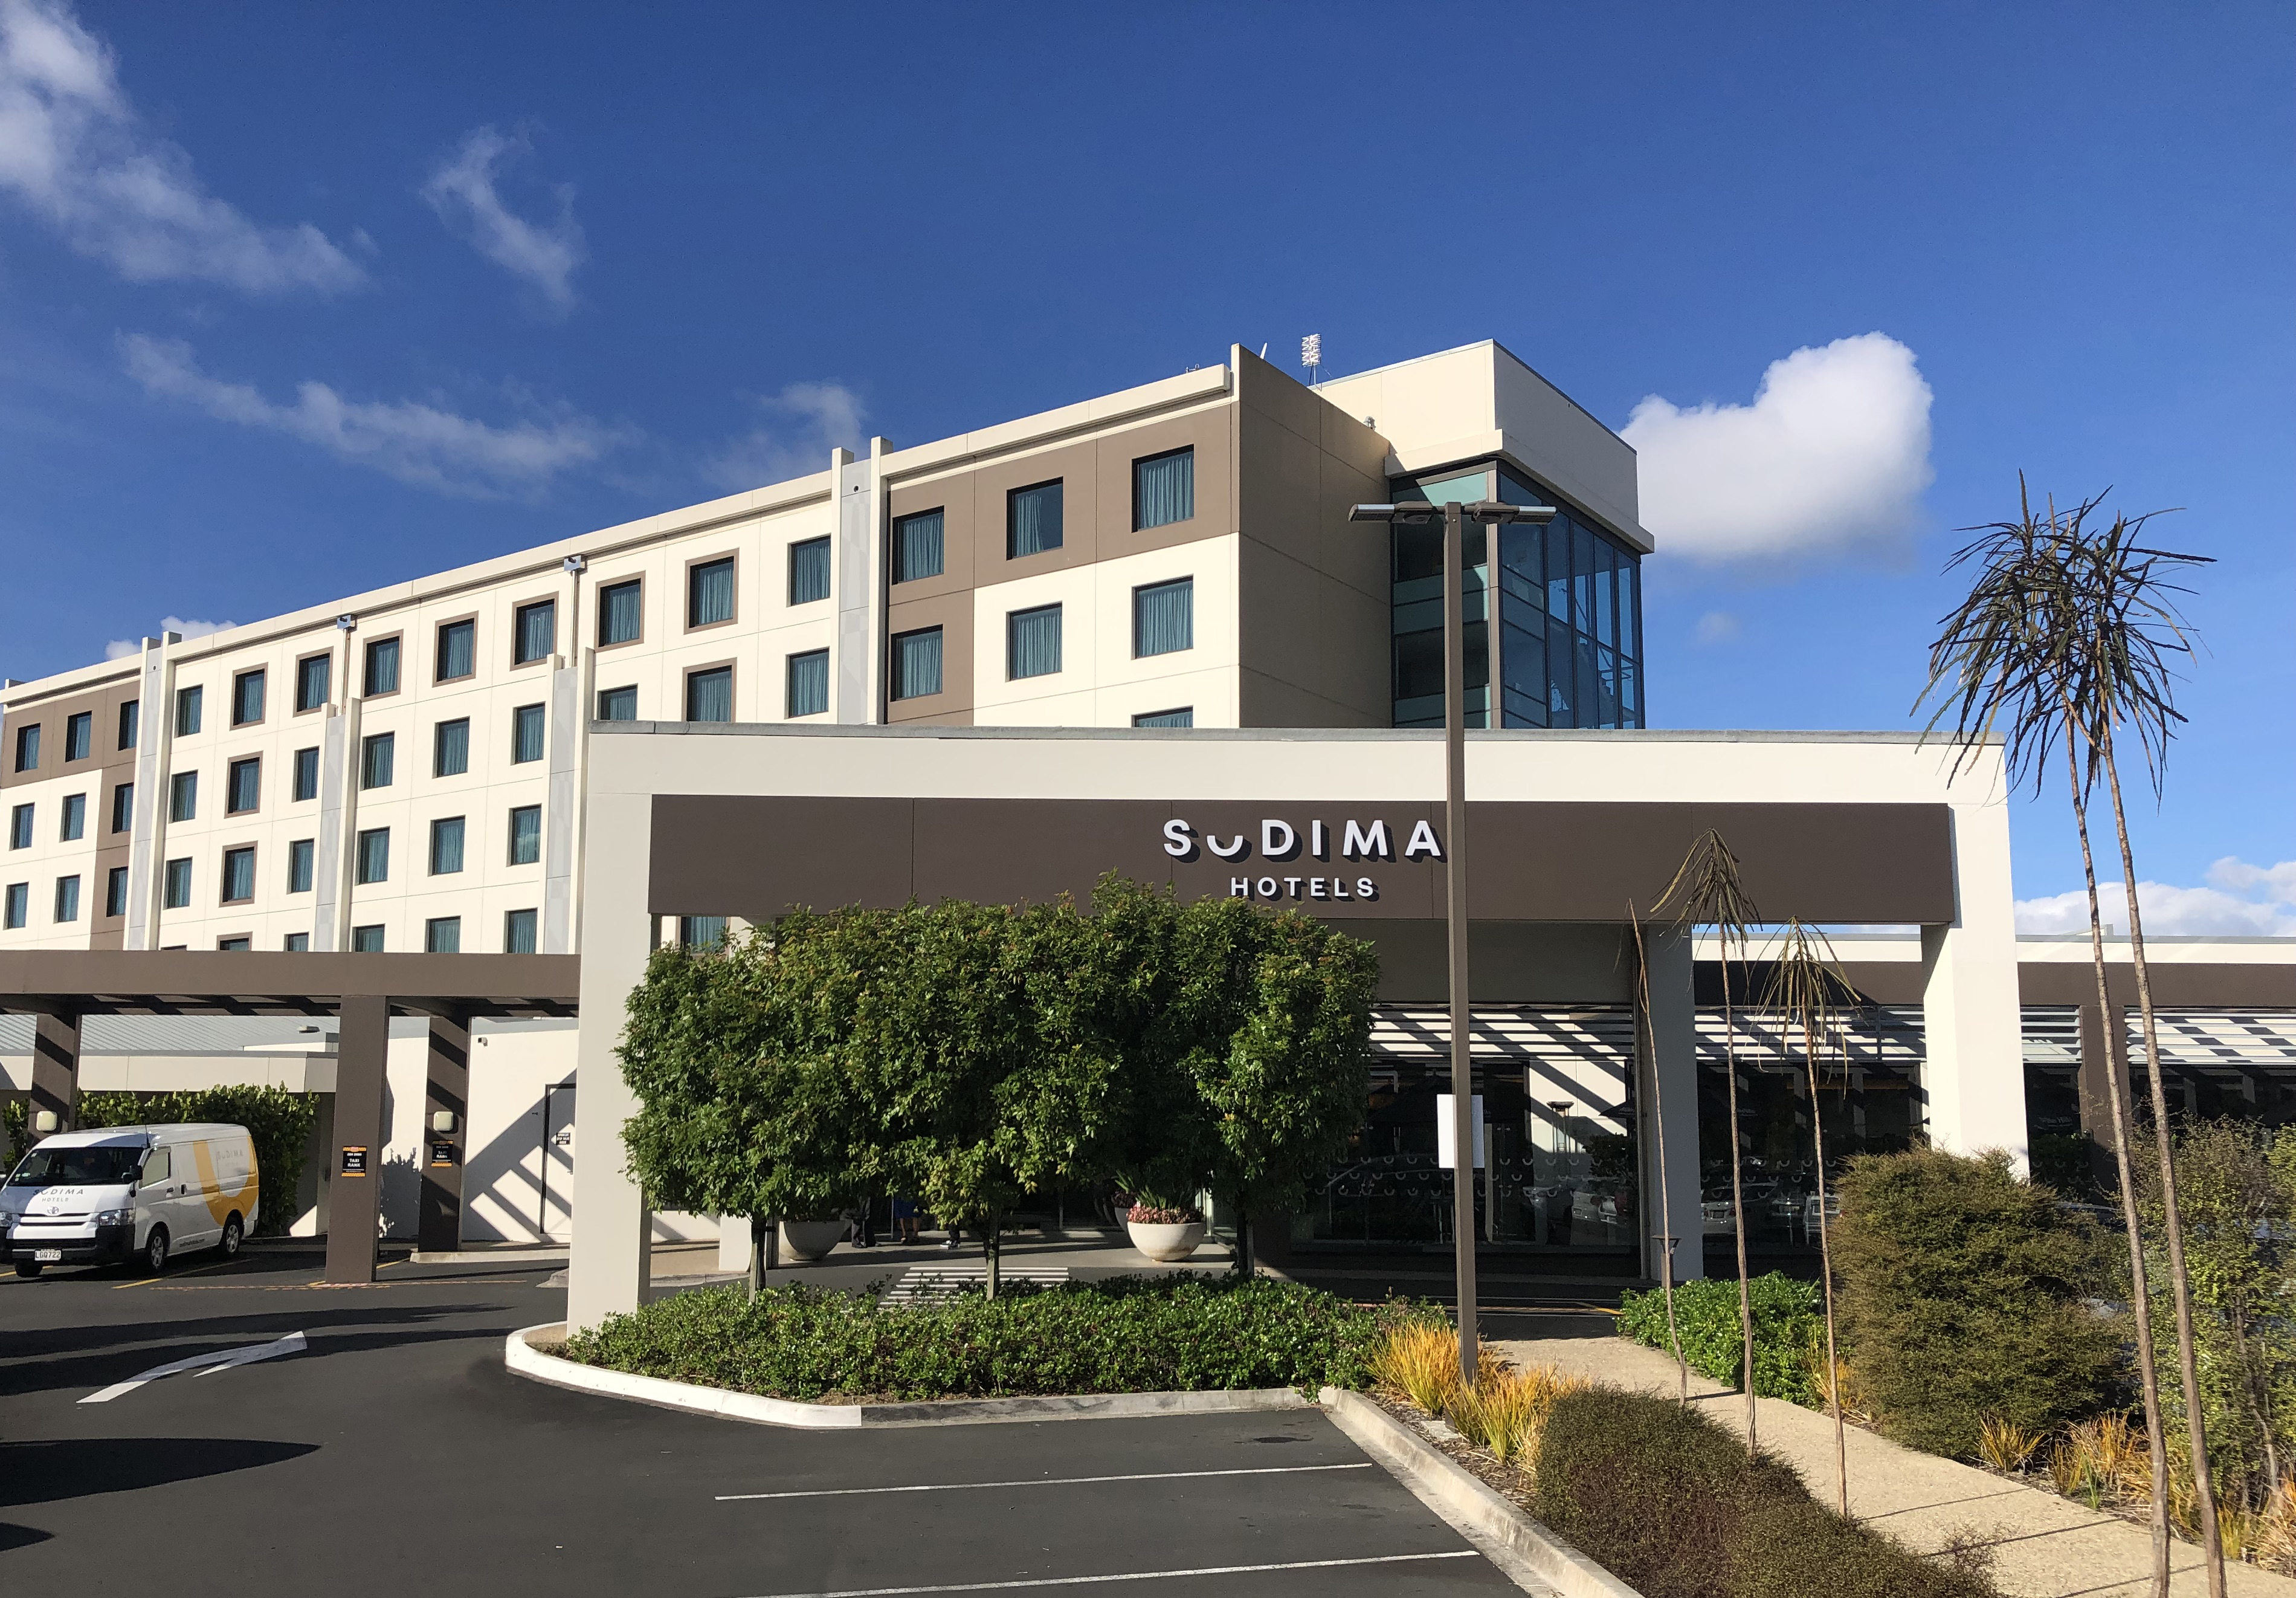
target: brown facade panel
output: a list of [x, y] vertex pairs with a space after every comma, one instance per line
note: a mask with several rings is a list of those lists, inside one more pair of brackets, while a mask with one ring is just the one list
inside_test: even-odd
[[825, 910], [852, 903], [883, 906], [905, 903], [913, 894], [913, 800], [905, 798], [658, 795], [654, 800], [647, 904], [655, 914], [740, 916], [751, 920], [770, 919], [795, 905]]
[[571, 1014], [579, 994], [579, 957], [562, 955], [53, 950], [0, 951], [0, 1012], [64, 1009], [73, 1013], [250, 1014], [314, 1013], [346, 995], [378, 995], [407, 1010], [447, 1005], [464, 1014]]
[[[911, 600], [897, 587], [887, 614], [886, 720], [890, 726], [961, 718], [961, 724], [970, 724], [974, 705], [974, 600], [970, 589]], [[907, 699], [896, 697], [898, 652], [892, 641], [903, 635], [936, 627], [942, 630], [942, 692]]]
[[[2155, 960], [2147, 965], [2153, 1001], [2158, 1008], [2296, 1008], [2296, 964], [2183, 963]], [[2085, 961], [2022, 961], [2018, 968], [2021, 1001], [2027, 1005], [2095, 1005], [2096, 987], [2094, 964]], [[2109, 993], [2117, 1004], [2134, 1010], [2138, 1002], [2132, 966], [2125, 952], [2108, 951]]]
[[[93, 780], [101, 773], [108, 782], [113, 774], [130, 775], [137, 757], [135, 748], [118, 749], [119, 706], [141, 696], [141, 671], [93, 690], [31, 705], [9, 707], [0, 741], [0, 788], [86, 774]], [[79, 713], [92, 715], [91, 750], [87, 759], [67, 762], [63, 760], [65, 734], [70, 719]], [[41, 726], [39, 764], [21, 773], [15, 770], [16, 734], [19, 728], [35, 724]], [[98, 793], [91, 787], [91, 826], [98, 803]]]

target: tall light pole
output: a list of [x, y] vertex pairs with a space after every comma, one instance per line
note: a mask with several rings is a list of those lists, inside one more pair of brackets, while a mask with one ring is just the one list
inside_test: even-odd
[[[1496, 528], [1514, 522], [1542, 523], [1556, 516], [1556, 508], [1482, 501], [1465, 506], [1455, 501], [1447, 504], [1359, 505], [1351, 508], [1349, 520], [1419, 525], [1440, 519], [1443, 527], [1444, 650], [1446, 754], [1446, 823], [1444, 839], [1448, 943], [1448, 997], [1453, 1110], [1455, 1261], [1459, 1357], [1463, 1380], [1472, 1385], [1478, 1368], [1473, 1160], [1474, 1143], [1466, 856], [1464, 531], [1470, 520], [1490, 530], [1489, 542], [1496, 542]], [[1486, 587], [1486, 633], [1497, 625], [1495, 581]], [[1501, 702], [1498, 684], [1487, 684], [1488, 704], [1495, 711]], [[1497, 552], [1487, 543], [1486, 561], [1496, 567]]]

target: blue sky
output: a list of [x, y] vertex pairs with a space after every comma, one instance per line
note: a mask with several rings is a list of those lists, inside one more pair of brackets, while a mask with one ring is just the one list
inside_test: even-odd
[[[840, 433], [914, 442], [1218, 360], [1233, 340], [1284, 357], [1320, 332], [1332, 375], [1495, 336], [1615, 427], [1652, 395], [1678, 408], [1751, 406], [1774, 362], [1871, 334], [1869, 371], [1804, 391], [1843, 435], [1772, 466], [1738, 443], [1768, 412], [1726, 413], [1668, 464], [1695, 518], [1647, 567], [1652, 723], [1669, 727], [1900, 727], [1919, 686], [1955, 527], [2013, 514], [2017, 472], [2064, 498], [2113, 489], [2128, 509], [2182, 506], [2161, 536], [2216, 558], [2190, 608], [2204, 636], [2163, 807], [2141, 818], [2138, 861], [2163, 927], [2296, 932], [2296, 758], [2290, 754], [2296, 263], [2296, 15], [2284, 7], [923, 7], [112, 6], [0, 0], [12, 45], [0, 82], [0, 540], [9, 572], [0, 671], [22, 679], [84, 663], [168, 617], [243, 621], [808, 469]], [[2079, 886], [2078, 859], [2054, 790], [2017, 816], [2018, 892], [2036, 902]], [[1731, 516], [1787, 532], [1756, 548], [1726, 534]], [[1766, 492], [1806, 501], [1769, 521]]]

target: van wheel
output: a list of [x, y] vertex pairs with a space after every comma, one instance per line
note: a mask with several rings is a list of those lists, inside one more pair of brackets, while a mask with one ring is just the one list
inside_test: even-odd
[[20, 1260], [14, 1263], [14, 1273], [20, 1278], [30, 1279], [39, 1277], [44, 1268], [43, 1264], [29, 1260]]
[[236, 1256], [241, 1250], [243, 1240], [243, 1225], [241, 1216], [234, 1213], [226, 1220], [217, 1249], [223, 1259], [228, 1260]]
[[169, 1240], [165, 1227], [155, 1225], [149, 1235], [144, 1251], [145, 1263], [151, 1274], [158, 1274], [163, 1272], [168, 1256]]

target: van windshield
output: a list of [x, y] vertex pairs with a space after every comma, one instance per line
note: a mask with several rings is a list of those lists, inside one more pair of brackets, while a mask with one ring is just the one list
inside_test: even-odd
[[21, 1161], [9, 1179], [8, 1185], [34, 1187], [60, 1184], [110, 1186], [134, 1181], [145, 1150], [139, 1146], [111, 1145], [67, 1147], [60, 1149], [35, 1149]]

